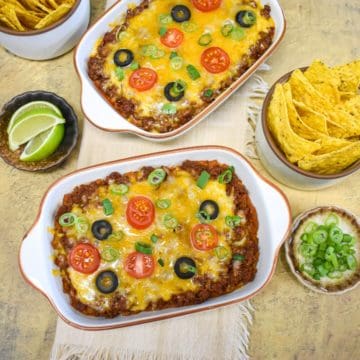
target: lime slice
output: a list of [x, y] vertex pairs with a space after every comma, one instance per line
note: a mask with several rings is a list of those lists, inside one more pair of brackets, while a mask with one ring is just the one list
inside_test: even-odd
[[25, 161], [37, 161], [42, 160], [48, 157], [56, 151], [64, 137], [65, 129], [64, 124], [59, 124], [41, 133], [30, 140], [26, 146], [20, 157], [20, 160]]
[[17, 122], [18, 122], [24, 118], [25, 118], [33, 113], [41, 113], [43, 109], [44, 110], [47, 110], [56, 115], [60, 117], [64, 117], [63, 116], [59, 108], [51, 103], [46, 101], [32, 101], [22, 106], [14, 112], [15, 113], [11, 116], [7, 129], [7, 133], [9, 134], [11, 130]]
[[17, 150], [20, 146], [39, 134], [47, 130], [56, 125], [60, 124], [65, 123], [64, 119], [59, 117], [52, 114], [38, 114], [32, 115], [23, 119], [16, 124], [15, 124], [10, 133], [8, 138], [9, 144], [10, 149], [13, 151]]

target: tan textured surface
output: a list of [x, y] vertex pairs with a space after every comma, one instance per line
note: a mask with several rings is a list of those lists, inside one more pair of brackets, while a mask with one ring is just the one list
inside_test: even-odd
[[[253, 301], [256, 311], [252, 330], [250, 355], [255, 359], [354, 359], [360, 356], [360, 288], [350, 293], [337, 297], [329, 297], [316, 294], [302, 287], [289, 272], [282, 253], [273, 281]], [[0, 237], [3, 244], [0, 254], [0, 359], [47, 359], [54, 334], [56, 315], [45, 299], [25, 284], [19, 273], [17, 265], [17, 253], [22, 236], [33, 220], [42, 194], [53, 180], [75, 168], [77, 153], [76, 151], [67, 162], [58, 170], [45, 174], [31, 174], [17, 171], [0, 162]], [[292, 68], [306, 65], [317, 56], [331, 64], [341, 63], [360, 57], [360, 43], [358, 35], [360, 31], [360, 0], [345, 1], [329, 0], [282, 0], [288, 22], [288, 32], [280, 48], [270, 60], [273, 70], [265, 79], [271, 82]], [[55, 60], [42, 62], [33, 62], [17, 58], [0, 48], [0, 105], [20, 92], [33, 89], [44, 89], [56, 92], [68, 100], [83, 121], [79, 104], [80, 88], [72, 63], [72, 53]], [[360, 191], [359, 186], [360, 174], [356, 174], [339, 186], [318, 192], [306, 193], [282, 187], [289, 197], [294, 215], [307, 208], [324, 204], [338, 204], [360, 215]], [[105, 1], [93, 1], [93, 11], [96, 17]]]

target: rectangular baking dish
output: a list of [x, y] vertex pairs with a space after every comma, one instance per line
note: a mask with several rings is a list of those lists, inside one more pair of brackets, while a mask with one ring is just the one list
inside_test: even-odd
[[74, 58], [75, 66], [81, 82], [81, 104], [83, 112], [88, 120], [97, 127], [103, 130], [113, 132], [124, 132], [131, 133], [152, 141], [163, 141], [173, 139], [183, 134], [203, 120], [208, 115], [220, 105], [240, 87], [275, 50], [279, 45], [284, 36], [286, 28], [286, 23], [284, 14], [277, 0], [264, 0], [263, 4], [269, 4], [272, 10], [271, 13], [275, 23], [275, 33], [272, 45], [243, 75], [234, 82], [219, 96], [203, 110], [188, 122], [180, 127], [168, 133], [152, 133], [144, 130], [130, 123], [116, 111], [99, 91], [89, 77], [87, 71], [87, 62], [97, 40], [103, 36], [110, 29], [109, 25], [122, 18], [130, 4], [138, 5], [143, 0], [123, 0], [116, 3], [104, 13], [104, 14], [84, 35], [76, 49]]
[[[69, 324], [80, 329], [95, 330], [109, 329], [139, 324], [182, 315], [214, 308], [242, 301], [253, 296], [267, 284], [274, 272], [280, 247], [287, 236], [291, 225], [291, 216], [289, 204], [284, 194], [274, 185], [257, 173], [251, 164], [239, 153], [229, 148], [214, 146], [200, 146], [202, 147], [185, 148], [129, 158], [101, 164], [79, 170], [64, 176], [49, 187], [42, 200], [35, 222], [24, 238], [19, 253], [19, 263], [21, 271], [26, 281], [48, 298], [51, 304], [63, 320]], [[61, 280], [59, 276], [54, 276], [52, 271], [55, 267], [51, 256], [53, 251], [51, 244], [52, 236], [48, 230], [53, 226], [55, 214], [62, 201], [64, 195], [72, 191], [75, 186], [93, 181], [99, 178], [103, 178], [115, 170], [122, 173], [136, 170], [144, 166], [176, 166], [188, 159], [195, 160], [214, 160], [234, 166], [236, 172], [248, 190], [251, 199], [257, 211], [259, 222], [259, 230], [258, 234], [260, 255], [255, 279], [243, 287], [231, 293], [210, 299], [201, 304], [141, 313], [129, 316], [119, 316], [111, 319], [99, 317], [90, 317], [82, 314], [71, 307], [68, 296], [63, 293]]]

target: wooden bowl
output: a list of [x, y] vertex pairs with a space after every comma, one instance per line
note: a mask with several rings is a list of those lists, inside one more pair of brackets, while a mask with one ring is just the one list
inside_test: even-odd
[[[72, 107], [61, 97], [53, 93], [45, 91], [30, 91], [16, 96], [4, 105], [0, 113], [0, 155], [6, 163], [21, 170], [30, 171], [42, 171], [51, 169], [61, 164], [70, 154], [76, 145], [78, 138], [78, 119]], [[44, 160], [33, 162], [25, 162], [20, 160], [20, 156], [25, 146], [24, 144], [17, 150], [13, 152], [9, 149], [8, 142], [7, 126], [13, 113], [19, 108], [25, 104], [37, 100], [47, 101], [57, 106], [61, 111], [65, 120], [65, 135], [59, 147], [54, 153]]]

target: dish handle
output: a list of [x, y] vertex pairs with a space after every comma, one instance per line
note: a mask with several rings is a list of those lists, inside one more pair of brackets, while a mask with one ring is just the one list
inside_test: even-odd
[[264, 189], [264, 193], [267, 199], [268, 207], [267, 211], [269, 215], [268, 221], [270, 222], [269, 226], [271, 233], [271, 238], [274, 239], [276, 251], [278, 251], [283, 243], [286, 239], [289, 234], [291, 227], [292, 221], [292, 217], [290, 205], [288, 200], [285, 194], [276, 186], [266, 181]]
[[[121, 117], [106, 101], [101, 94], [97, 93], [97, 91], [87, 84], [83, 83], [82, 93], [81, 98], [81, 104], [83, 112], [88, 120], [95, 125], [105, 130], [112, 131], [127, 131], [132, 129], [133, 125], [126, 120]], [[124, 121], [118, 121], [120, 117]]]
[[31, 285], [48, 296], [50, 292], [49, 273], [49, 267], [47, 262], [51, 260], [48, 253], [46, 254], [42, 243], [43, 239], [42, 228], [38, 221], [28, 232], [24, 237], [19, 252], [19, 262], [20, 270], [25, 280]]

